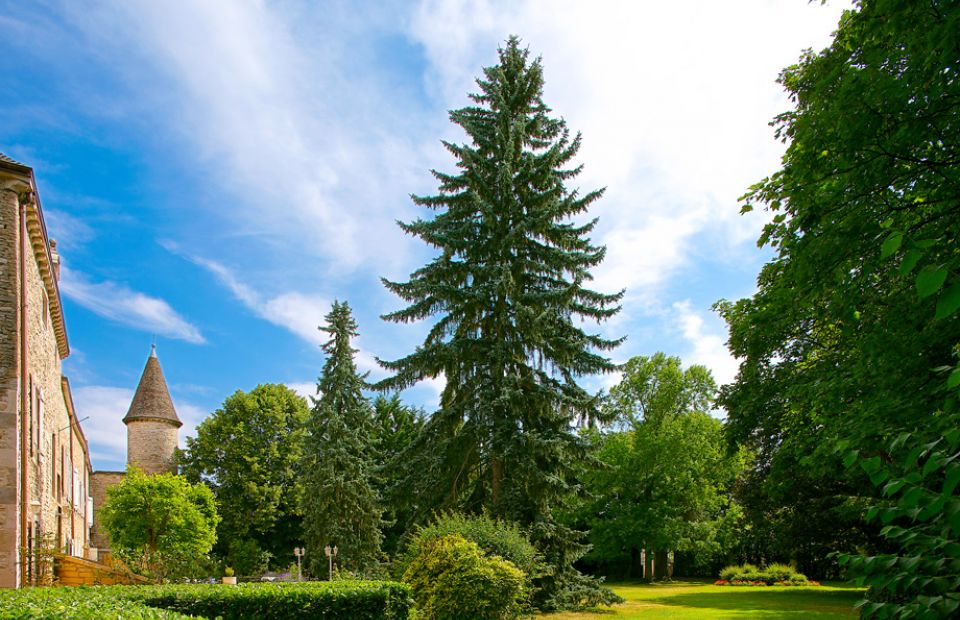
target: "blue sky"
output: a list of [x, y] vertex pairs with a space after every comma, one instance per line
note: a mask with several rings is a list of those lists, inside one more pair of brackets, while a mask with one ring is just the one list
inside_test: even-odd
[[[724, 350], [725, 327], [709, 308], [716, 299], [749, 296], [766, 254], [754, 245], [766, 214], [739, 215], [737, 196], [776, 167], [784, 147], [775, 141], [768, 120], [790, 106], [774, 78], [805, 49], [825, 47], [845, 4], [784, 0], [641, 2], [239, 2], [223, 0], [164, 2], [121, 0], [0, 2], [0, 150], [35, 168], [49, 230], [65, 261], [61, 284], [72, 354], [64, 364], [98, 469], [121, 469], [125, 459], [124, 415], [154, 338], [186, 435], [233, 391], [281, 381], [309, 393], [323, 362], [317, 327], [333, 299], [349, 300], [361, 328], [359, 364], [381, 377], [373, 356], [394, 359], [412, 350], [423, 336], [423, 327], [386, 324], [378, 316], [401, 306], [378, 278], [402, 279], [430, 258], [427, 248], [394, 225], [421, 215], [407, 196], [436, 190], [429, 169], [452, 170], [440, 139], [462, 140], [446, 111], [463, 105], [482, 67], [495, 63], [497, 46], [515, 33], [545, 62], [545, 100], [584, 140], [579, 188], [608, 190], [590, 214], [601, 218], [593, 240], [608, 245], [608, 261], [594, 273], [599, 291], [628, 290], [621, 315], [601, 328], [608, 335], [629, 337], [614, 356], [617, 361], [661, 350], [710, 367], [722, 382], [732, 379], [737, 364]], [[443, 382], [439, 380], [406, 391], [407, 401], [431, 407]], [[617, 378], [587, 379], [598, 390]]]

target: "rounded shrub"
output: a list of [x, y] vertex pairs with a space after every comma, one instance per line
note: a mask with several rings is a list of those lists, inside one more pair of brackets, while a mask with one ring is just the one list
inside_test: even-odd
[[498, 556], [485, 556], [479, 546], [456, 533], [422, 542], [418, 547], [418, 553], [408, 564], [402, 579], [412, 587], [417, 605], [418, 620], [499, 620], [519, 617], [522, 612], [526, 581], [524, 573], [511, 562]]
[[509, 561], [526, 574], [528, 579], [533, 579], [544, 574], [547, 569], [543, 558], [517, 523], [492, 518], [487, 515], [467, 515], [460, 513], [451, 512], [438, 514], [431, 524], [418, 528], [416, 532], [406, 543], [403, 550], [394, 561], [394, 574], [401, 578], [409, 564], [420, 552], [422, 546], [432, 541], [449, 535], [458, 534], [466, 540], [477, 544], [485, 554], [498, 556]]

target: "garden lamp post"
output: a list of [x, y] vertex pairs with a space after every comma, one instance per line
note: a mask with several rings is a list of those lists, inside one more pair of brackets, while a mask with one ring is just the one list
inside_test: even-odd
[[302, 581], [301, 559], [305, 554], [306, 550], [305, 548], [295, 547], [294, 554], [297, 558], [298, 574], [298, 581]]
[[327, 545], [324, 549], [325, 554], [328, 558], [328, 566], [329, 564], [328, 573], [328, 580], [332, 580], [332, 568], [333, 558], [338, 554], [338, 548], [334, 546]]

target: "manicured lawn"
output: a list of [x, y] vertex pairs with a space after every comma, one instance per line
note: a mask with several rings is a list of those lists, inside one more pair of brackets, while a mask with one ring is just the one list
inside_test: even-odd
[[629, 583], [610, 584], [613, 590], [626, 599], [627, 603], [611, 608], [604, 608], [594, 613], [570, 613], [544, 614], [541, 618], [552, 620], [602, 620], [608, 618], [620, 620], [639, 618], [646, 619], [668, 618], [673, 619], [732, 619], [755, 618], [767, 620], [846, 618], [858, 617], [852, 606], [861, 597], [861, 590], [851, 586], [834, 584], [817, 587], [743, 587], [715, 586], [708, 582], [685, 581], [653, 585]]

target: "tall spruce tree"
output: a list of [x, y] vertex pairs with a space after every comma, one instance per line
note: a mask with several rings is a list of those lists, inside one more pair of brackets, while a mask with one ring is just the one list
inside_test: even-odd
[[553, 513], [579, 488], [573, 465], [588, 457], [586, 446], [573, 431], [575, 421], [597, 415], [597, 399], [577, 383], [579, 377], [613, 371], [617, 367], [600, 353], [620, 344], [579, 328], [581, 320], [603, 321], [618, 312], [622, 293], [604, 294], [585, 288], [592, 269], [603, 260], [605, 248], [592, 245], [588, 237], [597, 220], [578, 225], [572, 221], [602, 195], [602, 190], [581, 194], [564, 186], [582, 170], [571, 163], [581, 146], [580, 134], [572, 138], [563, 120], [554, 118], [542, 100], [543, 68], [513, 36], [499, 52], [499, 64], [485, 69], [477, 83], [481, 92], [469, 96], [476, 105], [452, 111], [449, 118], [469, 135], [470, 144], [442, 143], [457, 160], [458, 174], [433, 173], [440, 183], [438, 196], [413, 196], [414, 203], [435, 210], [436, 216], [399, 225], [438, 250], [438, 255], [404, 282], [383, 282], [410, 305], [383, 318], [403, 323], [427, 319], [435, 321], [423, 344], [408, 356], [382, 364], [395, 374], [378, 387], [399, 390], [429, 377], [446, 377], [439, 410], [431, 418], [405, 462], [412, 480], [409, 498], [424, 517], [437, 508], [483, 511], [524, 524], [554, 570], [537, 580], [539, 607], [570, 607], [605, 593], [571, 566], [585, 552], [580, 533], [558, 524]]
[[351, 339], [357, 335], [357, 326], [348, 304], [335, 302], [326, 318], [327, 326], [318, 328], [331, 336], [322, 347], [327, 356], [318, 384], [319, 398], [315, 399], [309, 425], [304, 473], [304, 494], [303, 499], [304, 531], [309, 569], [314, 576], [326, 575], [328, 566], [323, 550], [326, 545], [338, 547], [337, 563], [341, 566], [352, 571], [367, 572], [379, 562], [381, 541], [381, 511], [372, 483], [373, 467], [370, 448], [365, 439], [372, 427], [372, 408], [362, 392], [366, 385], [364, 377], [357, 373]]
[[378, 396], [373, 403], [374, 415], [374, 428], [371, 438], [375, 467], [374, 485], [380, 497], [385, 521], [383, 529], [383, 551], [391, 557], [396, 554], [406, 533], [409, 529], [415, 510], [404, 484], [402, 461], [406, 456], [407, 449], [415, 441], [427, 417], [423, 410], [405, 406], [396, 393], [388, 397], [383, 395]]

